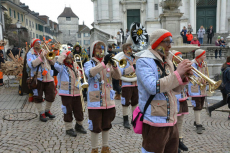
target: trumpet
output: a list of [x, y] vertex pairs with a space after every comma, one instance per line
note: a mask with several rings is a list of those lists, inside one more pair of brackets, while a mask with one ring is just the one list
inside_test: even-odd
[[[209, 77], [202, 73], [192, 66], [192, 69], [193, 73], [197, 74], [202, 80], [202, 78], [205, 79], [209, 84], [209, 91], [210, 93], [214, 93], [214, 89], [215, 90], [221, 85], [222, 81], [222, 80], [217, 81], [217, 82], [209, 78]], [[169, 53], [176, 57], [180, 62], [184, 60], [180, 57], [178, 56], [175, 56], [170, 50]], [[201, 89], [201, 90], [205, 88], [206, 86], [199, 82], [198, 86], [199, 84]]]
[[119, 66], [119, 67], [123, 68], [127, 65], [127, 61], [124, 59], [118, 60], [112, 57], [111, 60], [114, 61], [114, 65], [112, 66], [116, 66], [117, 65], [116, 62], [118, 62]]
[[47, 45], [46, 43], [51, 42], [49, 41], [53, 41], [51, 39], [47, 42], [45, 41], [45, 37], [43, 37], [44, 43], [44, 45], [46, 49], [48, 52], [46, 55], [46, 59], [51, 60], [53, 60], [55, 58], [56, 54], [54, 52], [50, 51], [50, 50]]
[[82, 69], [83, 81], [82, 85], [80, 86], [83, 88], [88, 88], [89, 85], [88, 84], [86, 81], [86, 80], [83, 67], [81, 59], [81, 56], [77, 54], [75, 54], [74, 57], [74, 59], [76, 63], [80, 63]]

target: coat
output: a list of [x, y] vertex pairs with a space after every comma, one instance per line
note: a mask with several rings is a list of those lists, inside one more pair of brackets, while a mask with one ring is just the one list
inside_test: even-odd
[[151, 95], [155, 95], [155, 96], [151, 103], [148, 107], [144, 117], [143, 123], [149, 124], [149, 125], [157, 127], [161, 127], [174, 126], [177, 122], [177, 100], [174, 93], [179, 93], [184, 87], [188, 82], [188, 79], [182, 80], [178, 72], [174, 71], [174, 67], [172, 61], [166, 58], [166, 72], [168, 75], [160, 79], [161, 71], [156, 64], [154, 60], [155, 59], [162, 63], [163, 61], [159, 54], [155, 50], [149, 49], [151, 50], [146, 50], [141, 54], [137, 60], [136, 67], [137, 82], [138, 86], [139, 100], [139, 106], [142, 113], [146, 103], [150, 96]]
[[[188, 91], [189, 97], [205, 97], [206, 95], [206, 89], [201, 90], [200, 87], [201, 86], [195, 85], [195, 86], [190, 82], [189, 81], [188, 87]], [[207, 65], [202, 65], [202, 68], [199, 67], [197, 62], [195, 60], [191, 61], [194, 63], [191, 65], [202, 73], [206, 75], [207, 75]], [[193, 74], [194, 76], [199, 78], [195, 73]]]
[[212, 38], [214, 36], [214, 32], [213, 28], [211, 34], [210, 31], [212, 29], [208, 29], [206, 32], [207, 32], [207, 36], [208, 38]]
[[230, 66], [229, 65], [224, 69], [222, 68], [221, 70], [223, 79], [222, 77], [222, 80], [224, 82], [221, 82], [225, 85], [223, 90], [221, 91], [225, 94], [226, 94], [230, 93]]
[[204, 38], [205, 30], [206, 29], [199, 29], [197, 33], [199, 39], [200, 38]]
[[88, 109], [107, 109], [115, 107], [114, 97], [115, 95], [115, 91], [113, 90], [112, 83], [112, 78], [116, 79], [120, 79], [121, 75], [121, 74], [120, 70], [116, 67], [114, 67], [110, 64], [105, 65], [104, 62], [99, 62], [94, 56], [92, 59], [84, 64], [85, 72], [85, 74], [88, 79], [88, 83], [89, 85], [88, 90], [87, 101]]
[[[52, 78], [53, 74], [53, 70], [51, 70], [51, 66], [49, 65], [53, 64], [53, 61], [47, 61], [47, 67], [45, 66], [44, 61], [39, 57], [41, 56], [36, 55], [34, 50], [35, 49], [31, 48], [27, 55], [27, 63], [29, 67], [31, 70], [31, 75], [29, 76], [33, 77], [36, 73], [37, 69], [37, 66], [39, 66], [38, 74], [37, 76], [37, 80], [44, 82], [50, 82], [54, 81], [53, 76]], [[42, 73], [45, 69], [48, 73], [46, 75], [42, 75]]]
[[[59, 89], [59, 95], [62, 96], [80, 96], [81, 84], [80, 80], [81, 78], [80, 68], [79, 68], [78, 64], [74, 62], [73, 67], [73, 68], [67, 67], [69, 66], [64, 65], [63, 61], [65, 60], [67, 56], [65, 52], [63, 52], [58, 58], [55, 64], [54, 65], [55, 69], [59, 72], [57, 77], [58, 79], [58, 85], [57, 85]], [[74, 69], [74, 72], [73, 70]]]

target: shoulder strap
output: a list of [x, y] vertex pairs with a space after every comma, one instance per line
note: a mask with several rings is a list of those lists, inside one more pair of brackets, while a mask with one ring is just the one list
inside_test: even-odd
[[37, 76], [39, 68], [41, 64], [40, 63], [37, 67], [36, 74]]
[[[143, 121], [143, 118], [146, 111], [151, 102], [155, 96], [156, 95], [150, 95], [150, 96], [148, 100], [145, 105], [144, 110], [142, 114], [143, 114], [140, 120]], [[158, 67], [162, 70], [162, 74], [161, 77], [162, 79], [165, 75], [166, 77], [165, 68], [166, 67], [163, 68], [159, 61], [155, 59], [154, 60]]]

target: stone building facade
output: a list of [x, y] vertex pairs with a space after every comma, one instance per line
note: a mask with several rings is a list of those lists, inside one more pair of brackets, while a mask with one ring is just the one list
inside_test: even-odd
[[[161, 20], [159, 16], [165, 11], [162, 9], [161, 4], [162, 0], [100, 0], [91, 0], [94, 5], [94, 18], [93, 27], [97, 28], [102, 29], [112, 35], [116, 35], [116, 32], [121, 28], [125, 31], [126, 29], [130, 29], [130, 24], [135, 21], [135, 22], [139, 22], [147, 28], [147, 32], [150, 33], [156, 29], [162, 28]], [[205, 29], [208, 29], [211, 24], [214, 28], [214, 33], [228, 33], [230, 30], [230, 0], [181, 0], [182, 4], [179, 8], [181, 13], [184, 15], [181, 17], [180, 30], [185, 26], [187, 27], [189, 23], [191, 24], [194, 32], [192, 33], [196, 33], [201, 25], [203, 25]]]
[[73, 45], [77, 42], [77, 35], [76, 35], [78, 31], [79, 20], [78, 16], [74, 14], [74, 13], [70, 7], [65, 7], [64, 11], [58, 16], [58, 19], [59, 29], [62, 33], [62, 38], [59, 38], [59, 39], [62, 44], [66, 44]]

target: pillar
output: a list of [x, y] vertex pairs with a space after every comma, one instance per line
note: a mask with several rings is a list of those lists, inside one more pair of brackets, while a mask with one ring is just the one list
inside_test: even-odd
[[154, 19], [155, 15], [154, 14], [155, 10], [154, 9], [155, 5], [154, 7], [155, 3], [154, 5], [154, 0], [148, 0], [147, 3], [147, 19]]
[[221, 9], [220, 24], [220, 32], [222, 33], [226, 32], [226, 26], [225, 25], [227, 24], [225, 24], [227, 20], [226, 19], [226, 7], [227, 3], [226, 5], [226, 0], [222, 0], [221, 3]]
[[190, 23], [194, 31], [193, 31], [195, 34], [195, 28], [194, 30], [195, 26], [195, 0], [190, 0]]
[[119, 0], [114, 0], [112, 1], [113, 7], [112, 5], [113, 11], [113, 21], [116, 21], [120, 19], [120, 14], [119, 16], [120, 11], [119, 4]]

